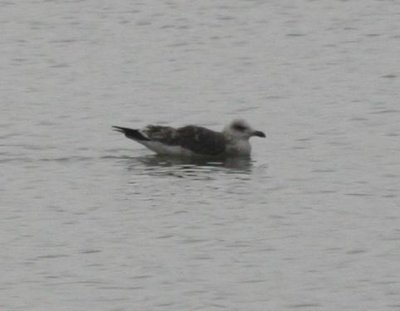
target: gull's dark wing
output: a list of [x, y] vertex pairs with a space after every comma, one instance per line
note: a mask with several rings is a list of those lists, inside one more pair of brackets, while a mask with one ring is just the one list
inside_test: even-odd
[[197, 154], [208, 155], [214, 156], [224, 153], [226, 142], [225, 138], [222, 134], [203, 127], [195, 126], [186, 126], [176, 129], [171, 127], [159, 126], [148, 126], [143, 131], [150, 140], [160, 142], [167, 145], [180, 146]]

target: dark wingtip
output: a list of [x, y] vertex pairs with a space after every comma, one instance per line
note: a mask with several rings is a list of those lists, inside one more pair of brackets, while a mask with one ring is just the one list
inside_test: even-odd
[[112, 128], [113, 130], [118, 132], [125, 133], [126, 128], [121, 127], [117, 126], [112, 126]]
[[138, 131], [139, 130], [124, 127], [116, 126], [112, 126], [113, 130], [114, 130], [123, 134], [127, 137], [131, 139], [138, 140], [149, 140], [147, 137], [143, 136], [143, 134]]

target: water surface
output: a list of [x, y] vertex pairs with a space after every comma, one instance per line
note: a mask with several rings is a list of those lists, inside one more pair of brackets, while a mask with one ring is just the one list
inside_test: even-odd
[[[22, 0], [17, 2], [1, 1], [0, 77], [0, 157], [1, 257], [0, 308], [7, 310], [396, 310], [400, 308], [399, 262], [400, 116], [399, 100], [400, 6], [396, 1], [202, 1], [194, 3], [122, 1], [115, 2]], [[111, 130], [111, 125], [139, 127], [151, 122], [178, 126], [194, 123], [218, 130], [235, 117], [245, 117], [256, 128], [267, 132], [267, 140], [252, 139], [253, 154], [250, 160], [196, 161], [159, 157]]]

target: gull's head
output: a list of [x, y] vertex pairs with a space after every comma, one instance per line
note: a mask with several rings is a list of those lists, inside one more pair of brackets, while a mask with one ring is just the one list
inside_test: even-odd
[[234, 119], [230, 124], [226, 126], [224, 130], [224, 134], [229, 136], [237, 140], [248, 140], [250, 137], [255, 136], [261, 137], [265, 138], [267, 136], [261, 131], [259, 131], [252, 128], [248, 123], [248, 122], [242, 119]]

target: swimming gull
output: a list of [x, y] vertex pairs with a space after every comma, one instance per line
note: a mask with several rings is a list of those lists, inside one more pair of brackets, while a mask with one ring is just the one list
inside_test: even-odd
[[175, 128], [167, 126], [149, 125], [142, 129], [134, 129], [117, 126], [113, 126], [113, 129], [124, 134], [128, 138], [140, 143], [156, 153], [166, 155], [191, 156], [249, 156], [251, 151], [251, 146], [248, 139], [253, 136], [265, 137], [265, 133], [253, 129], [244, 119], [236, 119], [224, 128], [220, 133], [200, 126], [190, 125], [178, 128]]

